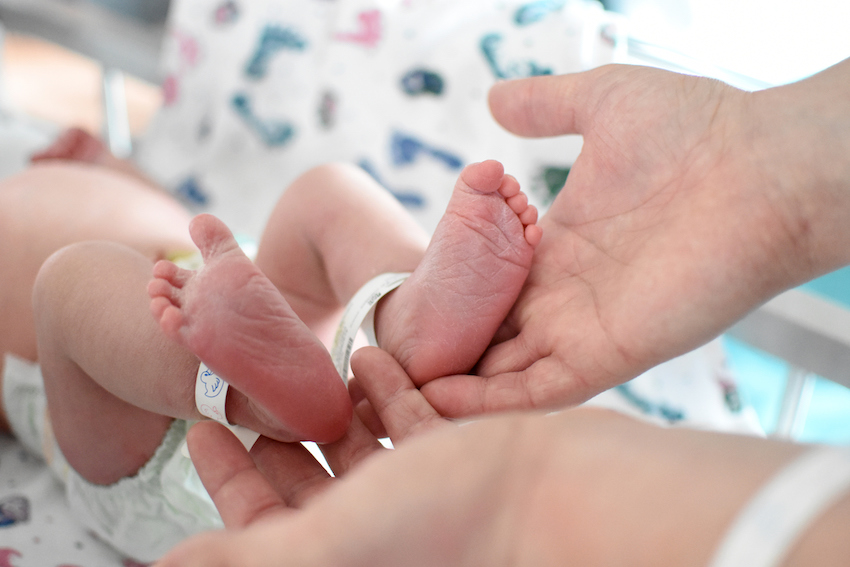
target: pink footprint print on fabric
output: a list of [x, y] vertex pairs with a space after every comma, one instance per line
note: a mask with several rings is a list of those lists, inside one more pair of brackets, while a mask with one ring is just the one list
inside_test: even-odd
[[175, 104], [179, 97], [179, 80], [177, 76], [170, 73], [162, 82], [161, 91], [163, 98], [163, 106], [171, 106]]
[[177, 43], [180, 63], [182, 69], [197, 67], [199, 62], [201, 53], [201, 48], [199, 43], [193, 35], [183, 32], [179, 30], [175, 30], [172, 34]]
[[21, 553], [14, 549], [10, 548], [0, 548], [0, 567], [16, 567], [11, 561], [11, 557], [22, 557]]
[[381, 39], [382, 34], [381, 23], [381, 12], [378, 10], [370, 10], [359, 13], [358, 18], [360, 29], [354, 32], [345, 32], [335, 34], [335, 39], [354, 43], [358, 43], [368, 47], [375, 47]]
[[174, 30], [171, 34], [171, 38], [177, 47], [178, 58], [177, 69], [169, 73], [165, 78], [161, 86], [164, 106], [172, 106], [179, 100], [180, 94], [181, 76], [185, 74], [189, 70], [197, 66], [200, 59], [201, 52], [201, 48], [197, 40], [192, 36], [179, 30]]

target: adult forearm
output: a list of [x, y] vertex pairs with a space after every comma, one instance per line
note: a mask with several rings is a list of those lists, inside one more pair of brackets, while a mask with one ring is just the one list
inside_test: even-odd
[[799, 541], [792, 549], [785, 563], [785, 567], [838, 567], [847, 565], [850, 554], [850, 540], [847, 536], [850, 529], [850, 494], [848, 494], [828, 508], [822, 516], [814, 521], [804, 532]]
[[753, 151], [750, 158], [756, 160], [765, 190], [778, 192], [777, 217], [788, 236], [787, 259], [789, 286], [812, 278], [850, 263], [850, 225], [847, 220], [850, 209], [850, 58], [820, 73], [800, 82], [751, 94], [750, 108], [756, 118], [753, 122]]
[[[733, 521], [757, 491], [805, 450], [802, 446], [742, 436], [695, 431], [681, 428], [663, 429], [604, 411], [580, 411], [542, 420], [538, 434], [550, 457], [543, 477], [535, 484], [534, 497], [530, 500], [519, 547], [526, 565], [561, 565], [566, 558], [576, 565], [624, 564], [655, 567], [708, 564]], [[834, 554], [846, 538], [847, 502], [807, 529], [791, 565], [820, 565], [812, 560]]]

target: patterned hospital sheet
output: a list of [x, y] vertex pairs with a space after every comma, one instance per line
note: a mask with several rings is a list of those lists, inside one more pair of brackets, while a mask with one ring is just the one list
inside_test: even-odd
[[498, 80], [578, 71], [614, 61], [621, 46], [622, 22], [592, 0], [340, 0], [256, 0], [252, 2], [181, 0], [174, 8], [163, 58], [165, 105], [144, 140], [137, 161], [193, 208], [218, 213], [235, 231], [257, 236], [272, 205], [290, 181], [308, 167], [335, 160], [358, 164], [403, 202], [424, 227], [432, 229], [442, 214], [462, 165], [489, 158], [499, 159], [518, 178], [535, 205], [545, 208], [564, 181], [581, 145], [579, 137], [525, 141], [502, 130], [490, 116], [486, 98], [489, 87]]

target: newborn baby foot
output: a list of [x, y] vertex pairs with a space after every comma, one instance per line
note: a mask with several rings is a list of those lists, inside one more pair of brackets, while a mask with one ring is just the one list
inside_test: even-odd
[[423, 259], [410, 278], [379, 304], [376, 313], [376, 336], [381, 347], [397, 359], [417, 385], [442, 376], [468, 372], [480, 358], [516, 300], [530, 269], [534, 249], [543, 234], [537, 224], [537, 210], [529, 204], [516, 179], [505, 174], [501, 163], [492, 160], [467, 166], [460, 175], [445, 213], [437, 227]]
[[[158, 262], [154, 268], [154, 278], [148, 286], [152, 311], [166, 335], [188, 349], [247, 399], [247, 405], [254, 415], [266, 427], [257, 431], [282, 441], [309, 440], [329, 443], [344, 434], [351, 417], [351, 407], [346, 388], [323, 345], [295, 314], [278, 290], [242, 251], [225, 225], [212, 215], [199, 215], [190, 224], [191, 236], [202, 252], [205, 264], [199, 271], [184, 270], [167, 261]], [[244, 423], [238, 419], [244, 407], [228, 396], [226, 409], [230, 420], [251, 428], [257, 427], [256, 423]]]

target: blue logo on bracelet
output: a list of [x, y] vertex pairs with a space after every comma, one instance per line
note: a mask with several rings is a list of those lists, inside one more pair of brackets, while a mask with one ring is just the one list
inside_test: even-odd
[[224, 383], [222, 379], [209, 370], [205, 370], [199, 377], [200, 381], [205, 385], [205, 396], [209, 398], [215, 398], [221, 393]]

